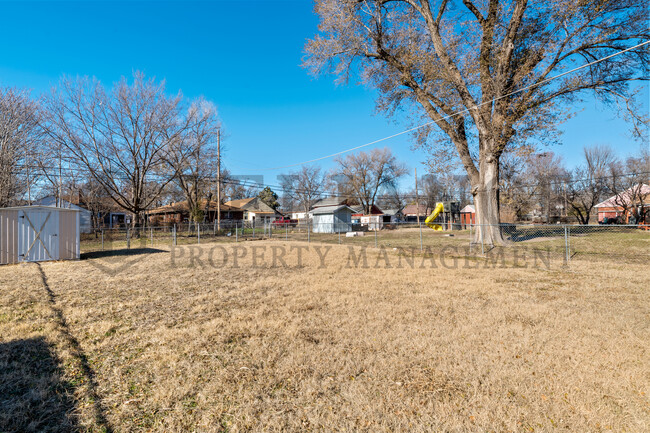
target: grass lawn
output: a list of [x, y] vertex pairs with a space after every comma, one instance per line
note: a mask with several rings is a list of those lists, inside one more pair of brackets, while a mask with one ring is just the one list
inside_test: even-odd
[[[78, 261], [0, 267], [0, 431], [64, 431], [77, 430], [128, 432], [355, 431], [452, 432], [642, 432], [650, 430], [650, 299], [647, 261], [596, 261], [575, 259], [570, 266], [486, 268], [479, 260], [448, 267], [416, 257], [415, 266], [397, 267], [397, 253], [388, 247], [388, 259], [377, 260], [378, 249], [368, 248], [368, 267], [349, 266], [350, 245], [287, 242], [277, 240], [221, 244], [211, 257], [204, 251], [201, 262], [191, 260], [187, 246], [171, 260], [170, 252], [99, 257]], [[287, 252], [277, 266], [272, 266], [273, 247]], [[346, 244], [374, 241], [371, 237], [345, 239]], [[460, 234], [448, 242], [466, 242]], [[201, 244], [206, 251], [217, 244]]]

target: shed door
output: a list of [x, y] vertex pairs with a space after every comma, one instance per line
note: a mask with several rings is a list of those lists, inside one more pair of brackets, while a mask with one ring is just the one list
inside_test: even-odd
[[34, 261], [59, 260], [59, 213], [55, 210], [37, 209], [39, 210], [31, 210], [19, 211], [18, 225], [19, 231], [19, 236], [18, 261], [22, 262], [26, 261], [30, 262]]

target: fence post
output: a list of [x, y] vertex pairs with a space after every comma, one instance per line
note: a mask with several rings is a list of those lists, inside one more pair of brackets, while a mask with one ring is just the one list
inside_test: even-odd
[[101, 234], [101, 238], [102, 252], [104, 249], [104, 230], [102, 227]]
[[341, 244], [341, 234], [340, 227], [338, 227], [338, 243]]
[[173, 229], [173, 246], [175, 246], [177, 245], [176, 224], [174, 224]]
[[214, 220], [213, 225], [214, 223], [213, 228], [213, 236], [216, 236], [216, 220]]
[[566, 224], [564, 227], [565, 247], [565, 264], [569, 265], [568, 264], [569, 259], [568, 234], [568, 230]]
[[377, 236], [378, 228], [379, 227], [375, 226], [375, 231], [374, 229], [375, 235], [375, 248], [379, 247], [378, 246], [378, 241]]
[[150, 227], [150, 235], [151, 247], [155, 246], [154, 245], [153, 234], [153, 227]]
[[481, 236], [481, 254], [484, 255], [485, 255], [484, 248], [484, 225], [480, 225], [479, 228]]
[[310, 243], [310, 225], [308, 221], [307, 227], [308, 243]]
[[285, 223], [285, 241], [288, 241], [288, 223]]
[[568, 257], [567, 257], [570, 262], [571, 260], [571, 226], [567, 226], [567, 242], [568, 246], [567, 250], [569, 253]]
[[130, 230], [131, 229], [127, 228], [126, 233], [127, 249], [130, 249]]
[[200, 225], [201, 224], [197, 223], [197, 243], [200, 244]]
[[236, 242], [238, 242], [238, 224], [239, 223], [235, 222], [235, 228]]
[[470, 220], [469, 227], [469, 248], [470, 254], [472, 251], [472, 225]]
[[[423, 239], [422, 228], [422, 224], [420, 220], [419, 222], [419, 226], [420, 244], [420, 249], [422, 253], [423, 251]], [[419, 221], [419, 217], [418, 215], [418, 219]]]

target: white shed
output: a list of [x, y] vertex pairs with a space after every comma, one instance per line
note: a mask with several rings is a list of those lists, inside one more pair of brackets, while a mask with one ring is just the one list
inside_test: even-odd
[[347, 232], [351, 230], [351, 216], [353, 211], [348, 205], [335, 205], [333, 206], [323, 206], [313, 209], [312, 229], [314, 233], [330, 233]]
[[80, 258], [80, 218], [79, 211], [74, 209], [57, 208], [46, 206], [25, 206], [19, 207], [0, 208], [0, 264], [12, 264], [24, 262], [34, 262], [54, 260], [74, 260]]

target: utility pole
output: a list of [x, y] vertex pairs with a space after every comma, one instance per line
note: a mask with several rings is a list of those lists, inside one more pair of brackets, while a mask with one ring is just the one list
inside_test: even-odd
[[62, 204], [62, 148], [60, 142], [59, 144], [59, 156], [59, 192], [58, 207], [63, 207]]
[[417, 167], [414, 168], [415, 180], [415, 186], [416, 206], [416, 213], [418, 225], [420, 223], [419, 206], [418, 188], [417, 171]]
[[220, 141], [220, 127], [217, 132], [217, 226], [220, 231], [221, 209], [221, 155], [220, 148], [221, 150]]

